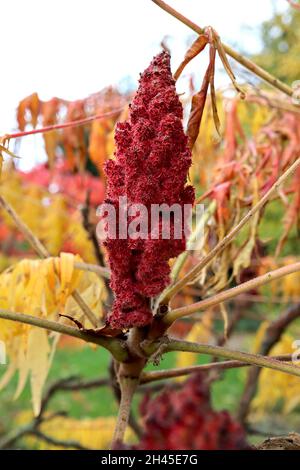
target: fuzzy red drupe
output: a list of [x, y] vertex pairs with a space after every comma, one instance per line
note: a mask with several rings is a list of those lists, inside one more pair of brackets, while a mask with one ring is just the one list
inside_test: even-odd
[[[141, 76], [137, 92], [130, 107], [130, 115], [128, 121], [117, 124], [115, 135], [116, 148], [115, 157], [106, 163], [106, 172], [108, 184], [107, 202], [112, 203], [119, 214], [119, 198], [126, 196], [128, 204], [142, 204], [147, 208], [150, 220], [151, 204], [178, 204], [183, 208], [184, 204], [194, 204], [194, 188], [187, 184], [188, 171], [191, 164], [191, 154], [182, 124], [183, 110], [175, 88], [175, 83], [171, 74], [169, 53], [163, 52], [154, 58], [150, 65]], [[174, 232], [176, 218], [171, 218], [170, 239], [163, 239], [159, 235], [156, 240], [148, 234], [155, 232], [160, 235], [162, 231], [162, 222], [160, 217], [156, 227], [149, 219], [147, 239], [109, 239], [105, 240], [112, 274], [111, 286], [115, 294], [115, 300], [109, 320], [111, 326], [117, 328], [128, 328], [136, 326], [145, 326], [151, 322], [150, 298], [157, 295], [168, 285], [170, 271], [169, 260], [185, 250], [186, 238], [182, 228], [182, 237], [175, 239]]]

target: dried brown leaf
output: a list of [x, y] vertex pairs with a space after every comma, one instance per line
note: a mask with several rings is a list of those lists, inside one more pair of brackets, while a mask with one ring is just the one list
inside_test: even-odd
[[214, 73], [214, 65], [215, 53], [210, 57], [210, 61], [205, 74], [200, 91], [193, 96], [192, 101], [191, 110], [187, 126], [187, 134], [189, 139], [189, 143], [190, 149], [192, 149], [198, 136], [200, 128], [202, 118], [207, 95], [209, 85], [211, 81], [211, 77]]
[[175, 81], [178, 79], [186, 65], [204, 49], [208, 42], [208, 38], [206, 34], [201, 34], [193, 43], [186, 53], [184, 59], [179, 66], [176, 71], [174, 75], [174, 79]]

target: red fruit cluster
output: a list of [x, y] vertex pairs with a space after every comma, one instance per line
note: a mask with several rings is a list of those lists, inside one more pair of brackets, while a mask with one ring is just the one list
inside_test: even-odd
[[144, 418], [145, 428], [141, 441], [136, 448], [142, 450], [239, 450], [250, 449], [245, 437], [245, 433], [241, 425], [235, 422], [227, 411], [216, 412], [211, 407], [209, 389], [206, 383], [204, 374], [195, 374], [187, 381], [179, 391], [172, 390], [171, 387], [166, 388], [162, 393], [153, 399], [145, 398], [141, 406], [141, 412]]
[[[138, 90], [130, 107], [130, 115], [128, 121], [117, 124], [115, 135], [116, 148], [115, 159], [107, 161], [106, 170], [108, 184], [107, 202], [114, 204], [117, 214], [119, 210], [119, 197], [126, 196], [128, 205], [142, 204], [148, 209], [148, 238], [135, 240], [118, 238], [119, 228], [117, 224], [117, 239], [106, 239], [106, 244], [112, 276], [111, 286], [115, 294], [115, 300], [109, 321], [112, 327], [127, 328], [148, 325], [151, 321], [150, 298], [159, 294], [169, 282], [169, 259], [178, 256], [185, 248], [185, 236], [183, 230], [180, 239], [175, 239], [174, 234], [176, 218], [171, 218], [170, 239], [161, 239], [162, 221], [160, 216], [155, 227], [150, 223], [151, 205], [164, 203], [170, 206], [175, 203], [183, 207], [184, 204], [192, 204], [194, 200], [194, 188], [186, 185], [188, 170], [191, 164], [191, 155], [182, 126], [182, 106], [177, 95], [170, 68], [170, 56], [165, 51], [154, 58], [150, 65], [141, 76]], [[157, 240], [149, 236], [151, 229], [158, 235]]]

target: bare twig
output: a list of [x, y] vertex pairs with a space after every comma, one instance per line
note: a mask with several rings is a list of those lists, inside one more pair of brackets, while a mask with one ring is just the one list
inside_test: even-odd
[[70, 448], [76, 449], [79, 450], [91, 450], [91, 449], [81, 445], [79, 442], [70, 440], [61, 440], [48, 435], [38, 429], [31, 429], [33, 430], [29, 430], [25, 433], [28, 435], [32, 435], [37, 438], [46, 442], [51, 445], [59, 447]]
[[86, 199], [85, 203], [81, 209], [82, 218], [83, 226], [88, 235], [88, 237], [91, 241], [93, 245], [94, 249], [95, 255], [100, 266], [104, 267], [105, 265], [103, 255], [100, 249], [99, 243], [97, 239], [95, 230], [93, 225], [90, 221], [90, 191], [88, 190], [86, 195]]
[[131, 406], [132, 401], [134, 394], [139, 382], [137, 378], [128, 376], [120, 376], [119, 380], [121, 392], [121, 397], [118, 415], [117, 422], [115, 429], [114, 435], [112, 440], [111, 449], [116, 449], [120, 443], [122, 444], [130, 416]]
[[[47, 258], [51, 255], [40, 241], [33, 233], [30, 229], [22, 220], [10, 204], [0, 195], [0, 204], [12, 218], [18, 228], [32, 247], [37, 254], [43, 259]], [[86, 317], [90, 320], [91, 324], [95, 327], [99, 326], [98, 320], [92, 311], [81, 296], [78, 291], [74, 290], [72, 296], [77, 303], [80, 307]]]

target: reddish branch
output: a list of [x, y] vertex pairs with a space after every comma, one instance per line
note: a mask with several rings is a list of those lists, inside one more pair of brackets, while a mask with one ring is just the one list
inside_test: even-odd
[[[300, 317], [300, 302], [288, 309], [278, 318], [272, 322], [266, 330], [264, 336], [259, 353], [260, 354], [266, 356], [268, 355], [271, 349], [280, 339], [285, 330], [292, 322]], [[248, 414], [251, 402], [255, 394], [257, 388], [257, 384], [260, 372], [260, 368], [253, 366], [249, 371], [243, 395], [241, 399], [239, 411], [238, 415], [240, 420], [244, 422]]]

